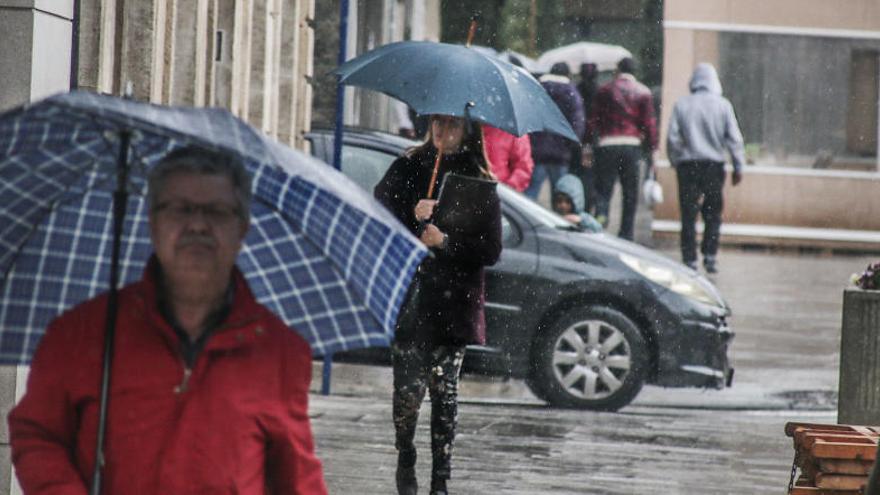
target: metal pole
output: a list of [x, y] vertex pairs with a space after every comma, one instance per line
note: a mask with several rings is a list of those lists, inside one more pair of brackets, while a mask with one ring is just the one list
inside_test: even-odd
[[104, 454], [104, 444], [108, 411], [109, 394], [117, 313], [120, 247], [128, 196], [127, 190], [128, 174], [128, 153], [130, 141], [130, 133], [123, 130], [120, 134], [120, 148], [117, 169], [117, 187], [113, 197], [113, 232], [110, 280], [105, 327], [104, 348], [100, 395], [99, 418], [96, 445], [96, 450], [94, 470], [90, 491], [90, 495], [101, 495], [101, 475], [105, 463]]
[[[344, 117], [344, 108], [345, 104], [344, 99], [345, 93], [343, 85], [337, 82], [336, 118], [335, 123], [333, 167], [341, 171], [341, 164]], [[342, 65], [346, 60], [347, 57], [349, 0], [340, 0], [340, 16], [339, 39], [338, 65]], [[331, 382], [333, 353], [326, 353], [323, 357], [322, 390], [322, 395], [329, 395]]]
[[[343, 136], [344, 116], [344, 99], [345, 93], [343, 84], [337, 83], [336, 115], [335, 124], [333, 167], [341, 171], [342, 138]], [[347, 56], [347, 45], [349, 0], [340, 0], [340, 19], [339, 38], [338, 65], [345, 63]]]
[[74, 0], [73, 12], [72, 29], [71, 58], [70, 81], [70, 90], [76, 90], [79, 88], [78, 81], [79, 59], [80, 29], [80, 12], [81, 0]]

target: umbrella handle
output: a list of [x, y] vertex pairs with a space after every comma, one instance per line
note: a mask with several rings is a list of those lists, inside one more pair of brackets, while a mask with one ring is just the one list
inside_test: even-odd
[[467, 36], [466, 47], [470, 47], [475, 36], [476, 31], [477, 27], [477, 20], [476, 16], [471, 19]]
[[432, 175], [431, 179], [427, 193], [427, 199], [430, 199], [432, 197], [434, 188], [438, 173], [442, 155], [442, 150], [439, 146], [437, 149], [437, 157], [436, 157]]

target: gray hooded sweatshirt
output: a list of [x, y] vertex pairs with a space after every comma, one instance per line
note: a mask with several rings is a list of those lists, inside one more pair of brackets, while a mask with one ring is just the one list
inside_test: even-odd
[[725, 149], [731, 154], [734, 170], [740, 171], [744, 160], [744, 148], [742, 135], [731, 104], [722, 94], [722, 89], [716, 70], [711, 64], [701, 63], [695, 68], [690, 83], [691, 94], [680, 99], [675, 104], [669, 125], [667, 140], [667, 152], [673, 166], [685, 161], [705, 160], [724, 163], [725, 159]]

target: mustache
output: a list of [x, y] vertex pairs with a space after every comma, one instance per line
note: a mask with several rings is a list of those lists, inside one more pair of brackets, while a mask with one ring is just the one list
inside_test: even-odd
[[180, 248], [191, 246], [199, 246], [211, 248], [216, 246], [215, 240], [210, 236], [198, 234], [189, 234], [180, 238], [177, 243], [177, 247]]

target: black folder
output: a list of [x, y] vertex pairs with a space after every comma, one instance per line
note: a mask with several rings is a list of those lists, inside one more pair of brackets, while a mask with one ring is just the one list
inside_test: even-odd
[[456, 174], [447, 174], [443, 179], [432, 221], [441, 231], [478, 232], [488, 228], [495, 217], [485, 214], [497, 211], [500, 207], [500, 201], [497, 194], [497, 182], [490, 180], [477, 178]]

